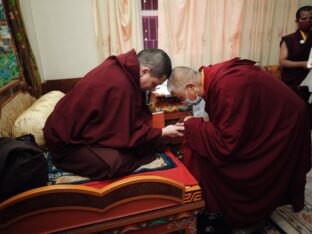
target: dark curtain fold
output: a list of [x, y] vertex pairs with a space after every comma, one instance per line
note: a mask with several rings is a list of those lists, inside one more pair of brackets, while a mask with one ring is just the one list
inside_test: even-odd
[[3, 0], [3, 4], [7, 15], [7, 20], [10, 26], [11, 31], [13, 36], [22, 68], [23, 75], [26, 81], [30, 87], [30, 92], [37, 97], [41, 96], [42, 91], [41, 84], [41, 79], [36, 62], [35, 58], [32, 51], [28, 38], [24, 24], [19, 2], [18, 0]]

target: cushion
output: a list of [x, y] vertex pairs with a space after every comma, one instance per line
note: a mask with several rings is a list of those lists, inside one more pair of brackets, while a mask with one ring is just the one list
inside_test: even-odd
[[[166, 149], [163, 153], [169, 157], [174, 162], [175, 166], [173, 168], [165, 169], [165, 170], [147, 171], [143, 172], [139, 175], [143, 176], [146, 175], [159, 176], [163, 177], [179, 182], [185, 186], [191, 186], [198, 185], [197, 181], [193, 176], [186, 168], [181, 161], [177, 158], [175, 156], [170, 150]], [[138, 176], [138, 174], [130, 174], [132, 175], [125, 176], [120, 178], [110, 179], [99, 181], [95, 181], [86, 183], [83, 185], [90, 186], [96, 188], [102, 188], [107, 185], [117, 181], [124, 178], [128, 178]]]
[[[73, 173], [56, 168], [54, 164], [53, 165], [52, 153], [48, 151], [44, 153], [46, 158], [47, 158], [48, 164], [49, 182], [47, 183], [51, 185], [58, 184], [77, 184], [86, 183], [92, 181], [91, 179], [87, 177], [83, 177]], [[166, 170], [177, 167], [176, 163], [165, 153], [163, 152], [158, 152], [156, 157], [152, 162], [143, 165], [132, 172], [132, 174], [137, 174], [141, 173], [148, 172], [163, 170]]]
[[39, 146], [44, 146], [45, 144], [43, 133], [43, 128], [48, 117], [54, 109], [56, 104], [65, 94], [60, 91], [52, 91], [42, 96], [37, 100], [17, 118], [14, 124], [12, 129], [12, 133], [13, 137], [19, 137], [23, 135], [30, 134], [34, 135], [36, 141]]
[[1, 105], [0, 116], [0, 136], [5, 137], [12, 137], [12, 129], [15, 121], [21, 113], [22, 113], [27, 109], [34, 103], [36, 99], [26, 92], [19, 91], [18, 93], [17, 93], [4, 103]]

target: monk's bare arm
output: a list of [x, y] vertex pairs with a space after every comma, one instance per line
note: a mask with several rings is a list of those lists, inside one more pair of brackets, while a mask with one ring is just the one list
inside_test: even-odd
[[288, 59], [288, 49], [285, 42], [283, 41], [280, 48], [279, 64], [283, 67], [293, 68], [295, 67], [299, 67], [307, 69], [307, 61], [292, 61]]

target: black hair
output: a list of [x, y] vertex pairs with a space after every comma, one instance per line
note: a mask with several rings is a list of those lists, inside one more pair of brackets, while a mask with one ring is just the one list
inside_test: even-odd
[[171, 61], [167, 53], [160, 49], [144, 49], [138, 53], [138, 59], [141, 65], [148, 67], [149, 67], [153, 76], [160, 78], [164, 75], [166, 75], [168, 79], [170, 75], [172, 70], [172, 66]]
[[299, 19], [301, 15], [301, 12], [306, 11], [312, 11], [312, 6], [310, 5], [306, 5], [308, 6], [304, 6], [298, 9], [296, 13], [296, 20], [300, 20]]

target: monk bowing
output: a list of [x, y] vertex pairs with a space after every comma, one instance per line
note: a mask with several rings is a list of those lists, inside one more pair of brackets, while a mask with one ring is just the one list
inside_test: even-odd
[[118, 177], [128, 174], [143, 164], [150, 162], [155, 158], [154, 154], [156, 142], [160, 139], [170, 139], [183, 136], [184, 127], [170, 125], [164, 128], [152, 128], [150, 124], [151, 114], [146, 104], [145, 91], [152, 89], [166, 80], [170, 75], [172, 69], [170, 57], [163, 51], [159, 49], [145, 49], [138, 54], [133, 50], [118, 56], [111, 56], [81, 79], [70, 92], [65, 95], [57, 104], [54, 110], [48, 118], [44, 128], [44, 135], [47, 146], [51, 152], [54, 163], [58, 168], [97, 180]]
[[206, 203], [206, 210], [211, 213], [221, 213], [230, 227], [234, 228], [252, 225], [267, 217], [278, 206], [290, 203], [295, 211], [302, 209], [304, 204], [304, 190], [306, 179], [306, 173], [311, 169], [311, 146], [308, 116], [305, 103], [281, 81], [272, 76], [251, 61], [236, 58], [211, 66], [203, 67], [197, 72], [187, 67], [176, 67], [168, 80], [168, 90], [186, 104], [190, 105], [198, 103], [203, 97], [205, 101], [205, 110], [209, 116], [209, 121], [205, 121], [201, 118], [186, 117], [183, 124], [178, 124], [185, 127], [185, 143], [189, 153], [185, 152], [185, 163], [200, 183]]

